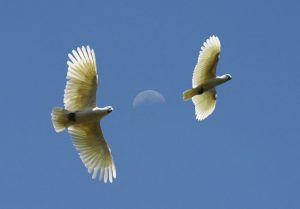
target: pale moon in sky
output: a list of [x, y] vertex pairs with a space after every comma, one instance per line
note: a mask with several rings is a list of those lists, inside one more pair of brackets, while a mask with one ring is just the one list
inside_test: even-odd
[[141, 92], [136, 95], [133, 101], [133, 108], [136, 108], [143, 105], [148, 104], [155, 104], [164, 103], [166, 101], [162, 94], [157, 91], [153, 90], [146, 90]]

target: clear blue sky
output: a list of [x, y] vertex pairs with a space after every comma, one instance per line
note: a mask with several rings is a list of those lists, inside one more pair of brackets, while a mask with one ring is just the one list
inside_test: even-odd
[[[1, 77], [0, 81], [1, 133], [0, 148], [0, 208], [7, 209], [75, 209], [90, 208], [113, 209], [289, 209], [300, 208], [300, 155], [299, 120], [300, 91], [299, 87], [300, 5], [297, 1], [265, 1], [261, 0], [243, 1], [161, 1], [157, 0], [147, 1], [33, 1], [1, 1], [0, 8]], [[115, 111], [102, 121], [105, 136], [111, 147], [117, 168], [117, 180], [112, 184], [105, 184], [93, 181], [80, 160], [67, 133], [55, 134], [49, 115], [53, 106], [62, 106], [67, 68], [67, 54], [75, 47], [89, 44], [95, 49], [100, 79], [100, 87], [97, 93], [99, 106], [113, 105]], [[193, 103], [181, 101], [182, 91], [190, 87], [192, 74], [201, 45], [206, 38], [214, 34], [220, 37], [222, 45], [222, 52], [218, 70], [218, 75], [230, 73], [234, 79], [219, 88], [216, 111], [206, 120], [200, 123], [195, 120]], [[166, 103], [136, 109], [132, 109], [132, 102], [136, 94], [145, 89], [155, 89], [165, 95]]]

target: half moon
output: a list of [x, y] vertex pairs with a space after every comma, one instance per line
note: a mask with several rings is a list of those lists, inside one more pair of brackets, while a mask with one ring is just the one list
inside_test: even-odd
[[141, 92], [136, 95], [133, 101], [133, 108], [136, 108], [143, 105], [160, 104], [165, 103], [166, 100], [165, 99], [162, 94], [157, 91], [153, 90], [146, 90]]

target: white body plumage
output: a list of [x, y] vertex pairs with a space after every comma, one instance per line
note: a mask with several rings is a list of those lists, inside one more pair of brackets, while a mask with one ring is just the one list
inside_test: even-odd
[[68, 55], [70, 59], [67, 63], [68, 65], [67, 82], [64, 95], [64, 108], [56, 107], [52, 110], [51, 116], [54, 128], [56, 132], [60, 132], [67, 128], [69, 133], [73, 139], [73, 144], [79, 153], [80, 158], [88, 170], [92, 175], [93, 180], [99, 173], [99, 180], [109, 181], [112, 182], [114, 177], [116, 179], [116, 170], [110, 149], [104, 137], [99, 121], [114, 110], [111, 106], [100, 108], [96, 106], [96, 93], [98, 85], [98, 78], [95, 54], [93, 50], [88, 47], [77, 48], [77, 51], [73, 50], [71, 54]]
[[218, 77], [216, 75], [216, 68], [218, 63], [219, 57], [221, 50], [221, 45], [219, 39], [215, 36], [211, 36], [203, 45], [199, 54], [198, 61], [196, 65], [193, 73], [192, 84], [193, 89], [189, 89], [183, 92], [183, 100], [193, 99], [192, 100], [195, 106], [195, 114], [197, 120], [203, 120], [210, 115], [214, 111], [216, 104], [216, 91], [215, 87], [229, 81], [232, 77], [228, 74], [223, 75]]
[[111, 106], [106, 106], [108, 107], [101, 108], [97, 107], [90, 109], [86, 109], [81, 111], [77, 111], [73, 113], [69, 113], [69, 120], [72, 121], [72, 120], [76, 123], [78, 124], [83, 123], [95, 122], [99, 122], [103, 117], [107, 115], [114, 110], [113, 109]]
[[204, 82], [198, 86], [192, 89], [197, 89], [198, 91], [198, 93], [196, 94], [200, 95], [205, 92], [212, 90], [214, 90], [215, 87], [224, 83], [231, 79], [231, 76], [228, 74], [220, 76], [219, 76], [215, 78], [210, 79]]

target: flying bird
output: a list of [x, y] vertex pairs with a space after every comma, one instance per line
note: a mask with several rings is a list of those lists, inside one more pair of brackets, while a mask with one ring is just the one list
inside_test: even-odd
[[78, 151], [82, 161], [87, 168], [89, 173], [92, 173], [92, 178], [95, 179], [99, 175], [99, 181], [103, 179], [105, 183], [108, 181], [113, 182], [113, 178], [116, 178], [116, 170], [110, 149], [103, 135], [99, 121], [114, 110], [110, 105], [103, 108], [96, 107], [96, 94], [98, 83], [98, 79], [96, 61], [94, 50], [87, 46], [72, 51], [72, 54], [68, 54], [69, 60], [67, 62], [68, 66], [67, 81], [64, 93], [64, 108], [56, 107], [52, 109], [51, 117], [54, 128], [56, 132], [61, 132], [66, 128], [73, 139], [73, 144]]
[[183, 92], [183, 99], [187, 100], [191, 98], [195, 106], [195, 114], [197, 120], [203, 120], [213, 113], [216, 105], [216, 89], [215, 87], [228, 81], [232, 79], [231, 75], [227, 74], [220, 76], [216, 76], [216, 70], [221, 50], [221, 45], [218, 36], [211, 36], [204, 43], [199, 54], [198, 61], [194, 69], [192, 81], [192, 89], [187, 90]]

